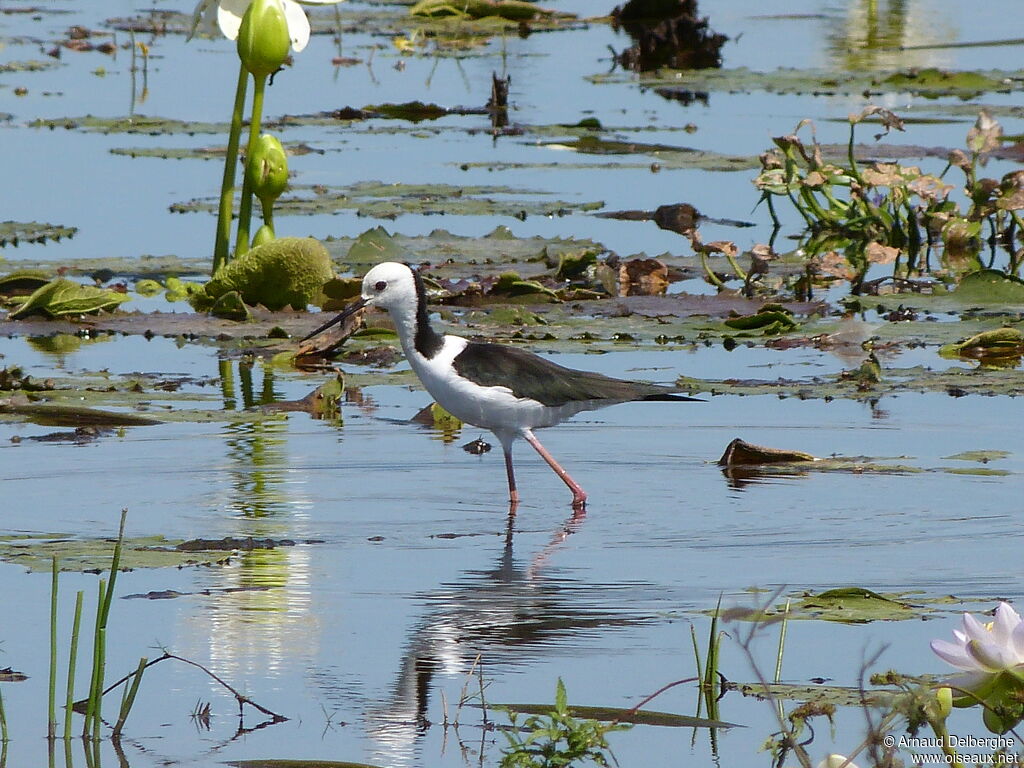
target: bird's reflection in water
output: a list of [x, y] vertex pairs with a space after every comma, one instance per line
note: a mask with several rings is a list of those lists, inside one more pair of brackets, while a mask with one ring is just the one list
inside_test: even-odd
[[[389, 699], [368, 708], [364, 714], [366, 731], [376, 746], [370, 762], [397, 767], [417, 763], [417, 744], [431, 724], [427, 717], [432, 685], [439, 674], [450, 679], [447, 716], [453, 717], [463, 684], [479, 663], [484, 672], [530, 663], [571, 643], [582, 634], [597, 634], [607, 628], [636, 625], [651, 619], [621, 607], [623, 598], [603, 599], [614, 585], [597, 585], [547, 573], [551, 559], [566, 539], [584, 523], [585, 511], [578, 510], [552, 534], [550, 541], [525, 564], [515, 557], [512, 532], [515, 518], [510, 516], [504, 544], [494, 569], [466, 572], [459, 580], [421, 596], [426, 612], [411, 630]], [[470, 691], [479, 690], [479, 680], [470, 683]]]

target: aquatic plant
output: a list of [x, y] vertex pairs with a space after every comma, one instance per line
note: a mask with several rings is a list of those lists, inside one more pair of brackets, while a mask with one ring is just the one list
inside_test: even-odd
[[331, 278], [333, 273], [327, 249], [318, 241], [312, 238], [281, 238], [255, 247], [243, 256], [224, 266], [205, 286], [205, 296], [193, 296], [193, 302], [200, 307], [210, 299], [218, 299], [231, 291], [237, 291], [246, 304], [262, 304], [275, 312], [290, 305], [297, 310], [305, 308]]
[[958, 707], [969, 707], [980, 703], [984, 708], [983, 720], [987, 728], [994, 733], [1004, 733], [1024, 719], [1024, 621], [1009, 604], [1002, 602], [996, 607], [993, 621], [983, 624], [970, 613], [964, 613], [962, 621], [962, 629], [953, 631], [955, 643], [937, 639], [930, 642], [933, 652], [952, 666], [963, 672], [948, 681], [950, 688], [959, 694], [951, 703]]
[[[213, 34], [214, 20], [225, 37], [235, 40], [240, 63], [219, 202], [212, 271], [214, 275], [232, 258], [245, 254], [251, 246], [250, 229], [254, 181], [267, 177], [266, 170], [272, 167], [273, 187], [281, 189], [271, 196], [267, 191], [260, 196], [266, 229], [257, 233], [257, 244], [273, 240], [273, 226], [268, 212], [284, 185], [276, 180], [287, 179], [287, 165], [278, 141], [260, 133], [265, 89], [268, 78], [280, 69], [291, 50], [299, 53], [306, 47], [310, 34], [309, 22], [300, 4], [292, 0], [201, 0], [194, 9], [192, 35], [201, 28], [208, 34]], [[234, 251], [229, 253], [231, 220], [233, 208], [236, 169], [248, 81], [251, 74], [254, 84], [246, 158], [247, 168], [241, 193]], [[343, 0], [301, 0], [307, 4], [335, 4]]]
[[[607, 733], [630, 727], [619, 723], [603, 723], [598, 720], [573, 718], [569, 710], [564, 682], [559, 678], [557, 682], [554, 706], [550, 713], [544, 716], [535, 715], [528, 717], [520, 726], [515, 712], [510, 712], [511, 729], [504, 732], [508, 741], [500, 764], [501, 768], [555, 768], [589, 762], [601, 766], [609, 766], [608, 758], [615, 760], [606, 739]], [[526, 732], [525, 736], [521, 735], [520, 728]]]
[[[1014, 246], [1024, 229], [1018, 211], [1024, 208], [1024, 173], [1009, 173], [1000, 180], [978, 177], [978, 169], [1000, 142], [1003, 128], [984, 109], [967, 135], [966, 150], [950, 151], [946, 168], [938, 175], [924, 173], [919, 167], [877, 162], [861, 168], [855, 153], [855, 127], [869, 117], [880, 121], [883, 128], [877, 139], [892, 130], [904, 130], [903, 120], [887, 109], [871, 106], [849, 117], [850, 130], [845, 162], [829, 160], [813, 133], [813, 123], [803, 119], [792, 134], [774, 138], [775, 148], [761, 155], [762, 171], [754, 180], [777, 228], [781, 225], [774, 207], [774, 198], [788, 199], [807, 225], [801, 246], [816, 273], [849, 279], [856, 294], [872, 264], [893, 264], [893, 277], [905, 277], [930, 271], [930, 255], [933, 248], [942, 245], [942, 266], [957, 275], [988, 267], [981, 260], [983, 226], [987, 224], [991, 235], [986, 239], [994, 254], [998, 245], [1008, 252], [1006, 271], [1014, 275], [1020, 268], [1022, 253]], [[970, 205], [965, 209], [949, 197], [955, 186], [944, 179], [953, 166], [964, 172], [963, 190]], [[812, 140], [808, 145], [797, 135], [806, 126], [811, 126]]]

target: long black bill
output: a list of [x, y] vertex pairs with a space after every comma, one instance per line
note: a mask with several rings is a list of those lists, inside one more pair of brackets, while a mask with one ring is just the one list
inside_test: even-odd
[[367, 304], [367, 300], [362, 297], [350, 304], [341, 312], [332, 319], [326, 323], [317, 328], [306, 336], [299, 340], [299, 343], [306, 341], [318, 335], [333, 326], [343, 321], [361, 309]]

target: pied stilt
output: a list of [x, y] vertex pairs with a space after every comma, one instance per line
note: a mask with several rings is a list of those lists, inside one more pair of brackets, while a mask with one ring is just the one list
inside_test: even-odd
[[629, 401], [697, 401], [660, 385], [615, 379], [596, 373], [569, 369], [521, 349], [436, 333], [429, 323], [424, 286], [419, 273], [402, 263], [386, 262], [373, 267], [364, 277], [361, 298], [301, 340], [307, 340], [369, 305], [387, 310], [393, 319], [405, 356], [425, 388], [443, 408], [464, 422], [492, 431], [503, 447], [512, 512], [519, 501], [512, 460], [512, 445], [517, 438], [525, 439], [573, 492], [573, 508], [582, 508], [588, 495], [539, 442], [532, 430], [552, 426], [580, 412]]

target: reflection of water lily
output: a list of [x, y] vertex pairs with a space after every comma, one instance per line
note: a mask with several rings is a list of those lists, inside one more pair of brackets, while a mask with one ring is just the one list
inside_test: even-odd
[[1007, 603], [1001, 602], [996, 609], [994, 621], [984, 625], [968, 612], [963, 615], [963, 629], [953, 631], [956, 642], [937, 640], [931, 642], [931, 649], [949, 664], [968, 673], [968, 685], [964, 686], [972, 689], [994, 675], [1005, 672], [1024, 678], [1024, 622], [1016, 611]]
[[[215, 36], [217, 26], [223, 35], [234, 41], [238, 35], [242, 19], [251, 0], [200, 0], [194, 9], [192, 31], [193, 35], [198, 29], [208, 36]], [[287, 20], [292, 49], [296, 52], [302, 51], [308, 43], [310, 32], [310, 25], [307, 17], [299, 2], [295, 0], [278, 0]], [[315, 5], [336, 4], [344, 0], [301, 0], [302, 4]]]

